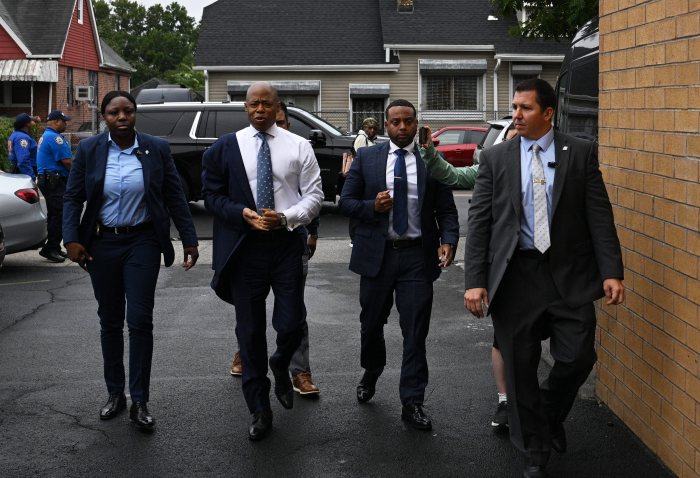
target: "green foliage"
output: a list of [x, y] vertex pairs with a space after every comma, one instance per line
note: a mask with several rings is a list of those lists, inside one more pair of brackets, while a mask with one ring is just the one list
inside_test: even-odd
[[192, 70], [194, 54], [198, 39], [199, 27], [193, 18], [188, 16], [185, 7], [175, 2], [166, 6], [156, 5], [147, 8], [132, 0], [94, 0], [94, 10], [100, 35], [113, 49], [137, 70], [132, 79], [132, 84], [137, 85], [153, 77], [158, 77], [196, 89], [202, 89], [204, 84], [203, 74]]
[[598, 0], [491, 0], [498, 14], [502, 16], [514, 14], [518, 11], [525, 9], [527, 13], [527, 18], [525, 22], [511, 28], [509, 33], [514, 36], [533, 39], [541, 38], [552, 39], [572, 38], [578, 29], [589, 20], [598, 16]]

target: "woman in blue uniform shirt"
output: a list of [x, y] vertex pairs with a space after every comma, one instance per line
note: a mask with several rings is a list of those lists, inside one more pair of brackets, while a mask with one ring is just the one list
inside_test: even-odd
[[182, 266], [188, 271], [198, 260], [197, 238], [192, 219], [167, 142], [135, 130], [137, 106], [133, 97], [125, 91], [113, 91], [106, 94], [101, 104], [101, 112], [108, 127], [108, 131], [80, 142], [72, 165], [64, 198], [63, 237], [69, 258], [89, 272], [98, 306], [105, 379], [109, 395], [107, 402], [100, 412], [100, 418], [104, 420], [113, 418], [126, 408], [123, 330], [125, 316], [129, 332], [129, 387], [131, 398], [130, 418], [141, 430], [152, 431], [156, 422], [147, 407], [153, 346], [153, 314], [155, 290], [162, 256], [166, 267], [174, 263], [174, 251], [169, 232], [171, 218], [180, 234], [184, 256]]
[[8, 156], [11, 166], [10, 173], [23, 174], [27, 175], [36, 181], [36, 170], [37, 142], [29, 133], [31, 128], [35, 123], [33, 118], [26, 113], [22, 113], [15, 117], [14, 127], [14, 131], [10, 136], [8, 140]]

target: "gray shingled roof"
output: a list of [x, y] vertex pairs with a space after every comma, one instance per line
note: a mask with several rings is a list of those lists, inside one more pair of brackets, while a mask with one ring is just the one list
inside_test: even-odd
[[205, 66], [309, 65], [360, 65], [384, 63], [380, 20], [377, 0], [326, 0], [321, 2], [302, 0], [220, 0], [204, 9], [195, 64]]
[[515, 17], [490, 21], [486, 18], [493, 11], [489, 0], [415, 0], [414, 13], [397, 13], [397, 0], [367, 0], [310, 2], [299, 0], [270, 0], [263, 3], [251, 0], [220, 0], [204, 9], [195, 64], [201, 66], [336, 65], [384, 64], [385, 60], [384, 44], [417, 45], [494, 45], [497, 53], [538, 54], [564, 54], [568, 42], [522, 40], [508, 36], [508, 28], [517, 22]]
[[127, 62], [114, 51], [105, 41], [100, 38], [100, 43], [103, 55], [103, 66], [111, 68], [118, 70], [122, 70], [128, 72], [135, 72], [136, 70]]
[[30, 50], [32, 55], [47, 56], [57, 56], [61, 54], [70, 22], [73, 10], [72, 8], [66, 8], [66, 1], [27, 0], [0, 0], [0, 15]]

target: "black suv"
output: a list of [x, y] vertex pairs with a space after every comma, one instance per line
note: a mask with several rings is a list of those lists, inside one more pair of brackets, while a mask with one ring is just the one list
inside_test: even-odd
[[[139, 131], [163, 138], [170, 144], [175, 164], [180, 175], [185, 194], [189, 201], [198, 201], [201, 197], [201, 173], [203, 152], [209, 147], [222, 135], [240, 130], [248, 126], [249, 122], [242, 102], [214, 103], [196, 103], [178, 102], [158, 104], [142, 104], [138, 106], [136, 127]], [[339, 191], [339, 184], [343, 153], [350, 150], [354, 140], [354, 136], [344, 134], [336, 128], [317, 116], [297, 107], [289, 106], [288, 111], [291, 132], [308, 139], [313, 148], [320, 167], [324, 200], [334, 202]]]

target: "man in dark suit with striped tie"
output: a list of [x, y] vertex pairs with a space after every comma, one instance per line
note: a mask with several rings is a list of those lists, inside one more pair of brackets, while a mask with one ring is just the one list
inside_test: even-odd
[[425, 344], [429, 328], [433, 294], [433, 282], [440, 276], [440, 271], [452, 262], [457, 244], [459, 231], [458, 216], [451, 189], [433, 180], [428, 176], [418, 148], [414, 142], [417, 129], [416, 109], [407, 100], [394, 100], [385, 110], [385, 127], [391, 141], [359, 150], [346, 179], [339, 204], [341, 212], [356, 221], [350, 269], [360, 275], [361, 366], [366, 370], [357, 388], [357, 400], [362, 404], [373, 398], [377, 381], [387, 363], [383, 331], [395, 298], [400, 317], [399, 321], [404, 340], [404, 346], [399, 391], [402, 404], [402, 418], [415, 429], [430, 430], [433, 424], [423, 409], [424, 392], [428, 382], [428, 369]]

